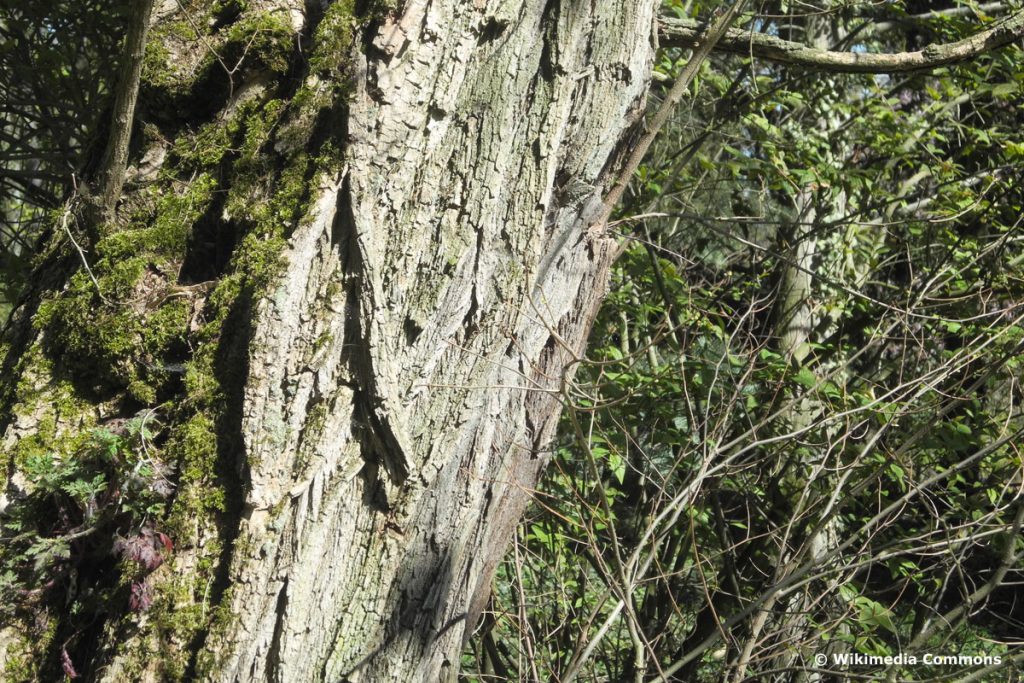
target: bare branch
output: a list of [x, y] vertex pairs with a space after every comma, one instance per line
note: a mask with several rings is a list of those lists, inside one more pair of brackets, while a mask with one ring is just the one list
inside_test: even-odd
[[962, 5], [929, 11], [925, 13], [909, 15], [886, 21], [872, 22], [867, 29], [874, 34], [902, 27], [917, 26], [940, 17], [963, 17], [976, 16], [980, 13], [985, 14], [1000, 14], [1008, 10], [1007, 3], [1000, 1], [983, 3], [975, 7], [970, 5]]
[[701, 65], [719, 43], [729, 32], [729, 28], [745, 4], [745, 0], [733, 3], [709, 28], [696, 28], [695, 39], [692, 45], [695, 49], [690, 59], [684, 67], [660, 107], [646, 127], [646, 133], [633, 148], [616, 182], [603, 200], [602, 212], [594, 224], [601, 230], [605, 227], [615, 207], [619, 203], [629, 183], [654, 140], [699, 71]]
[[[967, 38], [950, 43], [929, 45], [922, 50], [887, 54], [822, 50], [762, 33], [732, 28], [716, 43], [715, 50], [752, 56], [772, 61], [825, 71], [857, 73], [895, 73], [930, 69], [971, 59], [981, 54], [1001, 48], [1024, 36], [1024, 11], [1019, 11], [1003, 20], [994, 23], [987, 29]], [[693, 47], [700, 44], [704, 29], [702, 24], [692, 20], [663, 17], [659, 28], [662, 45], [676, 47]]]

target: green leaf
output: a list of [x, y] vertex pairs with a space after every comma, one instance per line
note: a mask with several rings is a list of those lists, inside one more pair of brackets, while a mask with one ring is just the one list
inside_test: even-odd
[[805, 387], [810, 388], [814, 387], [817, 383], [818, 379], [812, 371], [805, 367], [801, 367], [793, 376], [793, 380]]
[[1008, 82], [999, 84], [993, 87], [991, 91], [993, 97], [998, 98], [1006, 98], [1017, 93], [1020, 88], [1019, 84], [1015, 82]]
[[893, 623], [891, 611], [879, 603], [864, 596], [855, 598], [854, 603], [859, 610], [858, 619], [862, 626], [872, 629], [879, 627], [886, 629], [892, 633], [896, 633], [896, 629]]
[[609, 467], [613, 475], [620, 485], [623, 483], [626, 470], [626, 460], [616, 453], [611, 453], [608, 458]]

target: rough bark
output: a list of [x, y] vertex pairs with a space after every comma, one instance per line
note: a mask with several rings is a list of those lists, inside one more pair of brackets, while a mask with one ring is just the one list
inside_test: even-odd
[[[545, 448], [556, 427], [562, 392], [582, 352], [616, 250], [613, 238], [584, 229], [612, 179], [644, 106], [655, 46], [655, 0], [603, 2], [412, 0], [351, 42], [350, 96], [341, 116], [303, 122], [300, 106], [257, 147], [293, 159], [296, 129], [344, 126], [344, 156], [305, 172], [306, 211], [286, 233], [281, 266], [264, 286], [238, 248], [219, 284], [189, 274], [207, 271], [186, 254], [144, 279], [167, 296], [185, 297], [208, 318], [230, 321], [199, 340], [184, 368], [189, 404], [200, 408], [168, 445], [186, 453], [198, 425], [217, 423], [219, 462], [216, 488], [179, 487], [179, 501], [211, 489], [243, 500], [227, 501], [224, 513], [196, 513], [196, 529], [144, 583], [155, 587], [185, 585], [167, 605], [187, 605], [200, 625], [174, 631], [155, 616], [112, 610], [85, 672], [93, 680], [159, 680], [170, 675], [147, 658], [164, 649], [181, 651], [189, 665], [174, 675], [221, 681], [435, 681], [455, 677], [461, 649], [486, 602], [496, 566], [547, 459]], [[230, 39], [184, 42], [165, 26], [205, 29], [222, 19], [195, 21], [166, 1], [154, 10], [156, 41], [182, 73], [202, 73], [198, 54], [207, 47], [225, 67], [230, 92], [216, 122], [268, 104], [267, 93], [286, 89], [283, 73], [307, 95], [325, 78], [319, 59], [301, 60], [301, 75], [266, 56], [263, 70], [229, 69]], [[168, 199], [190, 198], [202, 187], [196, 174], [166, 166], [204, 154], [156, 137], [144, 146], [128, 182], [146, 183], [159, 174], [180, 173]], [[233, 187], [249, 177], [216, 156], [210, 178], [229, 198], [193, 216], [191, 198], [174, 215], [197, 240], [232, 226]], [[193, 368], [212, 355], [219, 376], [243, 372], [237, 405], [203, 422], [202, 405], [219, 405], [193, 376]], [[308, 37], [310, 6], [270, 1], [252, 4]], [[8, 446], [32, 435], [31, 405], [15, 397], [6, 434]], [[57, 429], [66, 433], [107, 418], [110, 400]], [[221, 289], [234, 277], [244, 284], [229, 313], [216, 314]], [[260, 49], [256, 39], [284, 29], [263, 22], [238, 42], [247, 51]], [[41, 353], [58, 333], [45, 330], [11, 353]], [[258, 221], [249, 236], [272, 247], [276, 226]], [[276, 204], [287, 170], [278, 169], [273, 191], [248, 202]], [[127, 294], [102, 300], [119, 314], [142, 285]], [[36, 382], [50, 392], [62, 386], [44, 365]], [[122, 204], [130, 207], [146, 197], [136, 186]], [[178, 282], [155, 283], [177, 267]], [[28, 362], [6, 361], [28, 377]], [[99, 296], [105, 286], [103, 267], [97, 267]], [[146, 400], [136, 381], [132, 401]], [[25, 492], [8, 485], [13, 500]], [[181, 106], [207, 106], [194, 98]], [[17, 457], [8, 466], [17, 479]]]
[[[462, 3], [414, 2], [373, 36], [350, 116], [351, 143], [346, 174], [323, 190], [317, 217], [290, 242], [287, 279], [260, 308], [243, 425], [251, 483], [240, 546], [252, 549], [233, 564], [235, 628], [218, 644], [225, 656], [217, 680], [438, 680], [453, 674], [464, 638], [481, 610], [496, 563], [537, 478], [559, 412], [558, 392], [569, 364], [579, 355], [603, 287], [613, 243], [581, 234], [580, 212], [590, 193], [569, 200], [568, 184], [599, 188], [624, 131], [640, 110], [648, 77], [653, 3], [552, 4], [471, 8]], [[318, 429], [309, 424], [317, 405], [327, 406]]]

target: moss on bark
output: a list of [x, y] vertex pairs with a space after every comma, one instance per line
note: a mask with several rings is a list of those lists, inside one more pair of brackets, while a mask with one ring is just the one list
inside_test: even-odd
[[[18, 377], [5, 393], [6, 434], [0, 461], [16, 472], [28, 457], [74, 458], [94, 428], [112, 425], [141, 410], [159, 410], [162, 427], [152, 455], [174, 468], [175, 493], [158, 527], [172, 539], [175, 548], [164, 565], [145, 578], [152, 603], [134, 612], [127, 604], [125, 570], [116, 564], [71, 595], [64, 586], [50, 586], [33, 602], [18, 598], [25, 562], [0, 550], [0, 568], [11, 570], [10, 580], [0, 586], [23, 630], [0, 633], [6, 648], [4, 680], [18, 681], [58, 674], [64, 651], [78, 670], [91, 678], [110, 661], [129, 679], [186, 680], [196, 675], [198, 646], [213, 622], [227, 629], [231, 616], [219, 608], [241, 500], [239, 425], [252, 306], [280, 271], [288, 236], [307, 213], [312, 193], [325, 172], [336, 173], [341, 162], [347, 62], [359, 21], [352, 1], [333, 3], [316, 28], [300, 41], [289, 13], [260, 2], [194, 3], [156, 23], [147, 45], [140, 116], [146, 126], [134, 157], [139, 167], [151, 151], [161, 161], [154, 174], [138, 168], [131, 174], [114, 224], [105, 226], [93, 245], [76, 226], [77, 208], [73, 200], [55, 220], [55, 228], [37, 268], [52, 273], [75, 264], [61, 287], [41, 292], [30, 320], [32, 340], [9, 363]], [[26, 493], [8, 487], [7, 516]], [[80, 597], [90, 591], [105, 594], [108, 604]]]

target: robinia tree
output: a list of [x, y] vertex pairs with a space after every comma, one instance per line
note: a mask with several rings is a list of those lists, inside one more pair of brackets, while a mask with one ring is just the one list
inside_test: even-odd
[[[738, 51], [829, 70], [886, 72], [928, 68], [971, 57], [1020, 38], [1024, 15], [1014, 14], [966, 39], [905, 54], [834, 52], [744, 30], [739, 3], [711, 22], [659, 21], [659, 0], [409, 0], [405, 3], [283, 0], [136, 0], [107, 10], [122, 34], [117, 70], [93, 90], [109, 104], [97, 125], [71, 134], [53, 117], [25, 115], [19, 139], [41, 145], [61, 129], [69, 139], [63, 160], [17, 165], [21, 200], [44, 173], [50, 195], [32, 276], [4, 331], [0, 396], [3, 464], [0, 662], [5, 680], [432, 681], [456, 678], [460, 653], [487, 602], [494, 573], [543, 469], [562, 406], [562, 389], [577, 367], [622, 241], [605, 227], [629, 177], [711, 48]], [[665, 44], [693, 49], [662, 109], [645, 119], [654, 60]], [[6, 5], [0, 27], [18, 37], [27, 25], [59, 46], [74, 38], [60, 34], [60, 2], [49, 17]], [[49, 65], [65, 76], [84, 66]]]

